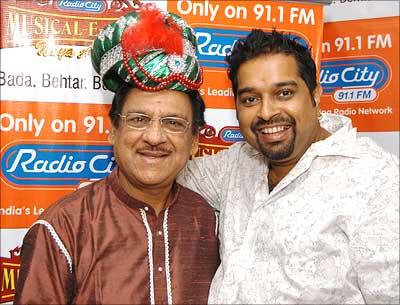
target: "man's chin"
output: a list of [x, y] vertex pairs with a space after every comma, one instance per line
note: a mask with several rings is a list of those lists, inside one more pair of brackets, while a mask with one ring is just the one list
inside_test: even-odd
[[285, 145], [281, 143], [273, 145], [275, 144], [261, 145], [259, 146], [261, 152], [267, 159], [275, 161], [283, 161], [288, 158], [289, 158], [292, 153], [294, 148], [292, 144], [288, 145]]
[[283, 161], [286, 159], [290, 157], [293, 152], [294, 148], [294, 137], [289, 137], [282, 141], [272, 143], [264, 142], [259, 138], [257, 137], [258, 150], [264, 155], [267, 159], [277, 161]]

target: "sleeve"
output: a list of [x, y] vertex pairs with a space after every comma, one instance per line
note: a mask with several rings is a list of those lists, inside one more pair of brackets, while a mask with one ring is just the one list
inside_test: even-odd
[[368, 203], [365, 215], [362, 222], [353, 233], [350, 239], [350, 253], [354, 268], [357, 274], [359, 287], [364, 299], [367, 304], [399, 304], [399, 186], [398, 167], [397, 174], [391, 174], [389, 180], [378, 186], [380, 191], [376, 193]]
[[21, 263], [18, 281], [14, 300], [14, 304], [70, 304], [73, 298], [74, 288], [72, 261], [70, 254], [61, 240], [53, 226], [48, 222], [44, 220], [38, 220], [30, 229], [24, 238], [20, 257]]
[[232, 148], [222, 151], [212, 156], [198, 157], [193, 160], [188, 161], [187, 165], [180, 173], [177, 179], [178, 182], [184, 186], [198, 193], [215, 209], [219, 211], [221, 207], [221, 194], [226, 184], [227, 175], [230, 167], [232, 156]]

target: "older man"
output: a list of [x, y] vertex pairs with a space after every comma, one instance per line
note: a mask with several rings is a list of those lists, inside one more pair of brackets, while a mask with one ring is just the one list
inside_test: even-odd
[[235, 96], [237, 116], [245, 142], [238, 143], [211, 157], [197, 158], [182, 172], [181, 181], [204, 196], [220, 213], [221, 264], [212, 282], [209, 304], [399, 304], [399, 162], [397, 158], [385, 152], [368, 138], [356, 138], [356, 131], [347, 117], [330, 115], [321, 116], [319, 110], [321, 89], [316, 80], [316, 67], [308, 49], [278, 32], [268, 33], [254, 29], [247, 37], [237, 42], [228, 58], [229, 74]]
[[21, 257], [21, 268], [15, 298], [15, 304], [205, 304], [212, 278], [219, 263], [216, 218], [214, 211], [200, 196], [175, 182], [175, 177], [197, 148], [199, 127], [204, 124], [204, 104], [197, 90], [201, 83], [201, 70], [195, 55], [196, 40], [192, 31], [179, 16], [160, 11], [154, 5], [143, 5], [136, 11], [128, 14], [105, 28], [93, 44], [92, 59], [94, 67], [102, 75], [104, 84], [115, 93], [109, 114], [112, 124], [110, 139], [117, 165], [110, 176], [83, 188], [61, 199], [46, 210], [28, 232], [24, 240]]

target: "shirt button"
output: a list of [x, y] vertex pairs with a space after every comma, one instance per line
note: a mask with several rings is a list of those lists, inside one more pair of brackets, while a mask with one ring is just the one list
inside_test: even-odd
[[147, 212], [149, 209], [147, 206], [143, 208], [145, 209], [144, 210]]
[[162, 267], [158, 267], [158, 271], [161, 272], [163, 271], [163, 268]]
[[157, 234], [161, 236], [162, 235], [162, 231], [160, 229], [158, 232], [159, 233]]

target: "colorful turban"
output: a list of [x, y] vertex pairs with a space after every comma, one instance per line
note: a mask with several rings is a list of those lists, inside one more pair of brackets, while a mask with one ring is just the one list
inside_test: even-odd
[[95, 70], [102, 78], [104, 85], [110, 90], [114, 92], [125, 82], [146, 91], [156, 91], [167, 89], [185, 92], [198, 89], [202, 83], [202, 71], [195, 54], [197, 45], [195, 34], [182, 18], [172, 13], [161, 11], [155, 4], [145, 4], [105, 27], [94, 41], [91, 54], [92, 63]]

